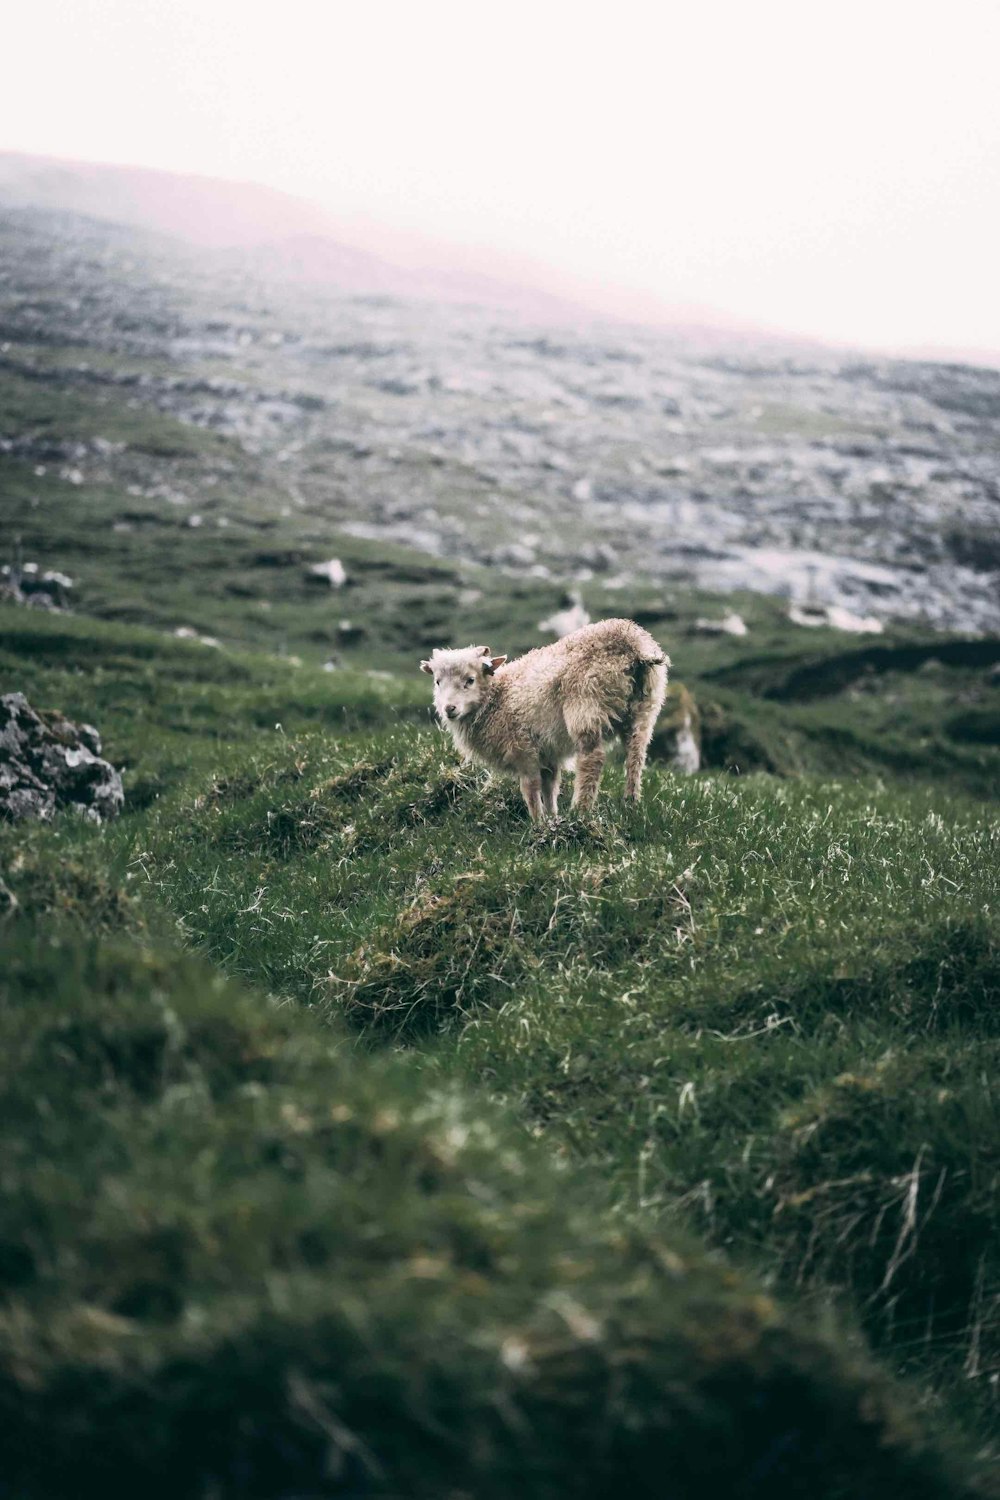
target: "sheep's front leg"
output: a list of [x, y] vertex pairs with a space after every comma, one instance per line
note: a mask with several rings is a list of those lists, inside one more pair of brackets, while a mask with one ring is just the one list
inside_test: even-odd
[[576, 751], [576, 765], [575, 780], [572, 804], [573, 809], [585, 813], [589, 811], [596, 798], [606, 757], [604, 746], [599, 739], [595, 742], [591, 740], [579, 742]]
[[520, 789], [531, 818], [535, 822], [541, 821], [544, 816], [544, 810], [542, 796], [542, 778], [539, 772], [528, 773], [520, 776]]
[[554, 817], [558, 816], [558, 801], [561, 777], [560, 767], [551, 768], [543, 768], [541, 774], [541, 793], [543, 805], [549, 816]]

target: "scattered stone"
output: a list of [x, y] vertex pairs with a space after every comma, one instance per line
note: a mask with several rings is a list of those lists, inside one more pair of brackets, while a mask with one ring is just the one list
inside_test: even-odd
[[730, 612], [719, 619], [701, 617], [695, 620], [694, 629], [698, 632], [704, 634], [724, 634], [740, 637], [748, 635], [748, 627], [742, 617], [738, 613]]
[[561, 608], [537, 625], [541, 632], [551, 634], [561, 638], [590, 623], [591, 617], [585, 608], [579, 593], [573, 592], [564, 597]]
[[529, 568], [536, 562], [537, 554], [533, 548], [521, 542], [515, 542], [493, 549], [489, 555], [489, 562], [497, 566], [516, 568]]
[[884, 629], [883, 623], [874, 616], [862, 617], [838, 605], [792, 604], [789, 609], [788, 617], [791, 622], [804, 627], [813, 628], [823, 626], [850, 633], [864, 633], [881, 634]]
[[828, 608], [828, 616], [831, 627], [845, 632], [879, 634], [884, 632], [884, 623], [875, 616], [861, 616], [839, 605], [831, 604]]
[[597, 542], [591, 545], [581, 548], [576, 555], [579, 563], [582, 567], [590, 569], [594, 572], [607, 573], [617, 568], [619, 560], [616, 551], [607, 544], [602, 542]]
[[308, 565], [305, 571], [306, 580], [311, 583], [318, 584], [325, 584], [332, 589], [339, 589], [347, 583], [347, 574], [342, 562], [335, 557], [324, 562], [319, 562]]
[[100, 756], [101, 742], [94, 726], [74, 724], [57, 711], [34, 711], [23, 694], [15, 692], [0, 696], [0, 818], [11, 821], [33, 818], [48, 820], [58, 811], [69, 808], [98, 823], [119, 813], [125, 800], [120, 773]]
[[191, 627], [185, 626], [178, 626], [173, 632], [174, 638], [196, 641], [203, 645], [221, 650], [221, 642], [214, 636], [201, 634]]

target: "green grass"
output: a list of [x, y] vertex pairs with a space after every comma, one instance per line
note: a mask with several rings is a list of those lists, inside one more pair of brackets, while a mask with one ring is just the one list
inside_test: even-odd
[[7, 368], [0, 373], [0, 397], [3, 411], [1, 435], [5, 437], [51, 438], [60, 443], [100, 438], [124, 443], [131, 449], [150, 458], [181, 458], [201, 455], [210, 459], [225, 447], [218, 435], [134, 402], [130, 406], [119, 390], [93, 389], [76, 385], [43, 383], [39, 378]]
[[100, 948], [63, 928], [15, 943], [1, 982], [6, 1133], [0, 1363], [5, 1475], [20, 1496], [113, 1491], [161, 1494], [350, 1494], [605, 1495], [625, 1480], [636, 1494], [693, 1494], [714, 1481], [734, 1496], [905, 1492], [926, 1497], [958, 1493], [959, 1482], [862, 1357], [800, 1327], [767, 1296], [685, 1244], [614, 1217], [591, 1186], [550, 1160], [479, 1097], [429, 1083], [405, 1060], [361, 1058], [302, 1010], [277, 1010], [180, 956], [132, 946]]
[[[72, 821], [0, 832], [4, 1133], [0, 1398], [9, 1472], [27, 1497], [109, 1485], [166, 1494], [611, 1494], [715, 1490], [739, 1496], [955, 1495], [990, 1482], [1000, 1358], [997, 827], [983, 803], [919, 781], [651, 775], [642, 807], [626, 811], [611, 769], [597, 819], [532, 830], [513, 786], [462, 770], [428, 722], [423, 679], [295, 668], [272, 655], [220, 652], [128, 626], [2, 610], [0, 685], [99, 724], [109, 756], [126, 767], [127, 813], [105, 830]], [[795, 743], [783, 704], [746, 699]]]
[[[184, 626], [225, 645], [319, 664], [333, 656], [342, 668], [412, 674], [419, 659], [437, 644], [477, 640], [514, 656], [544, 641], [536, 625], [560, 603], [560, 589], [545, 580], [511, 580], [489, 569], [352, 537], [310, 512], [278, 519], [264, 479], [232, 443], [226, 449], [233, 471], [197, 503], [204, 525], [193, 529], [185, 523], [195, 504], [184, 507], [94, 484], [75, 487], [0, 455], [4, 502], [0, 555], [64, 569], [76, 580], [77, 607], [91, 617], [167, 633]], [[879, 776], [985, 798], [1000, 792], [1000, 745], [996, 731], [1000, 680], [990, 672], [1000, 656], [997, 640], [965, 642], [902, 627], [872, 646], [848, 647], [834, 631], [801, 632], [788, 625], [778, 601], [740, 595], [732, 601], [752, 626], [749, 641], [700, 635], [695, 620], [720, 613], [720, 600], [678, 591], [667, 600], [652, 585], [640, 584], [625, 595], [596, 581], [585, 586], [585, 600], [595, 619], [627, 612], [648, 626], [674, 657], [674, 680], [685, 684], [698, 703], [706, 765], [745, 773], [764, 770], [782, 775]], [[343, 559], [350, 583], [336, 593], [306, 581], [305, 564], [332, 556]], [[171, 483], [182, 493], [202, 474], [204, 459], [166, 465]]]
[[[303, 737], [237, 789], [213, 789], [163, 832], [145, 869], [194, 942], [226, 967], [361, 1026], [369, 1034], [419, 1042], [445, 1074], [481, 1081], [568, 1154], [599, 1166], [626, 1208], [683, 1210], [716, 1243], [750, 1257], [782, 1285], [843, 1290], [873, 1338], [888, 1343], [906, 1326], [906, 1365], [947, 1384], [983, 1344], [976, 1299], [1000, 1293], [1000, 1265], [986, 1248], [997, 1239], [996, 1008], [1000, 959], [998, 835], [974, 805], [946, 804], [946, 818], [925, 798], [834, 787], [654, 780], [640, 812], [540, 835], [527, 827], [514, 791], [453, 770], [435, 742], [398, 730], [350, 747]], [[920, 1206], [935, 1200], [922, 1251], [888, 1274], [906, 1218], [915, 1161]], [[857, 1105], [840, 1161], [837, 1130], [822, 1128], [827, 1098]], [[831, 1182], [822, 1220], [788, 1211], [797, 1194], [822, 1191]], [[864, 1103], [899, 1124], [868, 1142]], [[823, 1139], [821, 1178], [814, 1153], [798, 1146], [812, 1132]], [[856, 1094], [839, 1092], [838, 1079], [866, 1078]], [[857, 1172], [866, 1173], [863, 1212], [854, 1201]], [[988, 1368], [1000, 1360], [994, 1320]], [[800, 1109], [815, 1122], [794, 1127]]]

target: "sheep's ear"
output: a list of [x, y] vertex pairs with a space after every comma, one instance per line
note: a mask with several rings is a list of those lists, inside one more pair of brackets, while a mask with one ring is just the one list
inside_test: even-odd
[[479, 647], [480, 653], [482, 656], [487, 658], [491, 657], [491, 652], [488, 646]]
[[507, 661], [507, 656], [503, 655], [499, 655], [484, 661], [484, 671], [491, 676], [493, 672]]
[[434, 673], [432, 663], [428, 660], [422, 660], [420, 663], [420, 670], [425, 673], [430, 674]]

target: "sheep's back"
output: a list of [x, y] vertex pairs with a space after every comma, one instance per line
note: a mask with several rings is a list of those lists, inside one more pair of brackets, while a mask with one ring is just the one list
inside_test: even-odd
[[663, 659], [656, 641], [633, 621], [609, 620], [586, 626], [552, 644], [531, 651], [497, 671], [497, 685], [502, 688], [505, 711], [530, 726], [534, 732], [562, 750], [567, 737], [572, 741], [582, 732], [603, 732], [624, 718], [636, 689], [635, 668], [639, 661]]

